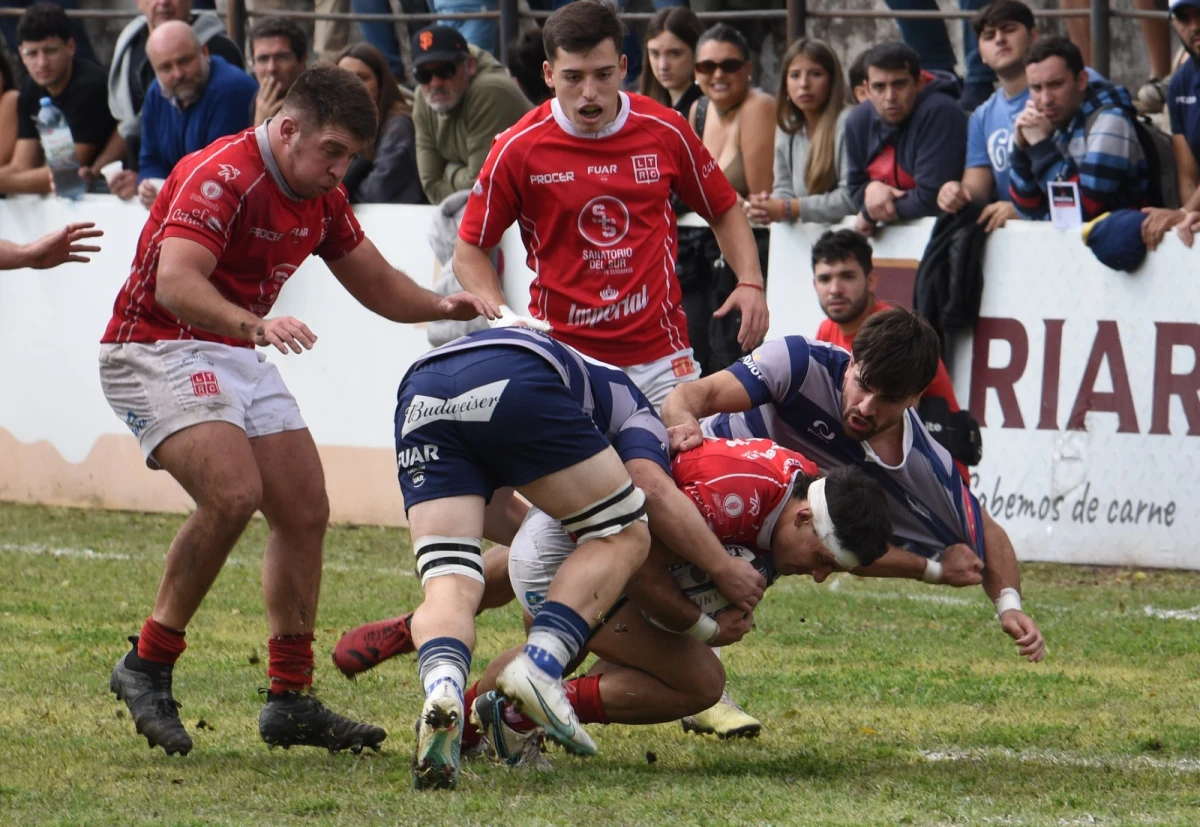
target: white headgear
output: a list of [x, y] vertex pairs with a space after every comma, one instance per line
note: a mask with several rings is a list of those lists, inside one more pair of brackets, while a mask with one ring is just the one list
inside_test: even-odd
[[840, 566], [848, 570], [860, 567], [861, 563], [857, 555], [841, 545], [835, 533], [835, 527], [826, 500], [825, 492], [826, 478], [821, 478], [811, 483], [808, 489], [807, 498], [813, 517], [814, 528], [819, 538]]

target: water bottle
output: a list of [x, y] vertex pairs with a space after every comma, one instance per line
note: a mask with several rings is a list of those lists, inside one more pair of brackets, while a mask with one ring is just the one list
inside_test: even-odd
[[74, 200], [81, 198], [85, 192], [85, 183], [80, 176], [73, 137], [64, 115], [52, 102], [50, 97], [43, 97], [40, 101], [41, 106], [36, 121], [47, 165], [51, 172], [56, 192], [59, 197]]

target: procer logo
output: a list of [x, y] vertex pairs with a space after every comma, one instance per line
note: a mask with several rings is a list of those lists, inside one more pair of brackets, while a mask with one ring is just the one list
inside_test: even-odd
[[489, 422], [510, 379], [504, 379], [471, 390], [452, 398], [447, 399], [415, 395], [405, 412], [401, 437], [430, 423], [442, 420], [450, 420], [464, 422]]

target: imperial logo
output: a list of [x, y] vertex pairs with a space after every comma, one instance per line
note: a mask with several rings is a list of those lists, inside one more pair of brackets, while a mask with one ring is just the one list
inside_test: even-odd
[[581, 307], [573, 303], [569, 309], [568, 324], [574, 326], [585, 327], [593, 327], [600, 323], [615, 321], [642, 312], [648, 304], [648, 285], [643, 285], [640, 291], [628, 295], [620, 301], [601, 308], [587, 307]]
[[598, 293], [602, 300], [609, 302], [616, 300], [619, 295], [619, 291], [609, 285]]
[[418, 394], [413, 398], [405, 412], [401, 437], [430, 423], [442, 420], [466, 422], [489, 422], [510, 379], [504, 379], [471, 390], [449, 399], [431, 397]]

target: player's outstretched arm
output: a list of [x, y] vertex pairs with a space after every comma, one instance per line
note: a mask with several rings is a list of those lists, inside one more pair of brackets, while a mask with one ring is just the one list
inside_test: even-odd
[[987, 553], [983, 576], [983, 589], [994, 602], [1002, 629], [1015, 640], [1020, 655], [1032, 662], [1041, 661], [1045, 655], [1045, 642], [1037, 623], [1022, 610], [1020, 591], [1020, 573], [1013, 546], [1006, 532], [984, 511], [983, 516], [984, 541]]
[[734, 310], [741, 311], [742, 321], [737, 341], [745, 353], [759, 345], [765, 338], [769, 327], [769, 312], [765, 297], [764, 282], [754, 236], [743, 210], [736, 205], [712, 219], [710, 224], [722, 253], [738, 280], [738, 286], [723, 305], [713, 315], [719, 318]]
[[218, 260], [204, 245], [183, 238], [169, 237], [162, 242], [157, 270], [155, 300], [186, 324], [219, 335], [252, 342], [260, 346], [274, 345], [281, 353], [299, 353], [315, 345], [316, 337], [304, 324], [291, 317], [279, 317], [269, 320], [262, 319], [225, 299], [209, 279]]
[[646, 495], [646, 510], [651, 531], [682, 559], [708, 573], [722, 594], [737, 608], [743, 611], [752, 611], [761, 599], [766, 585], [765, 579], [749, 562], [729, 555], [721, 542], [710, 529], [691, 499], [676, 486], [674, 481], [657, 463], [644, 459], [631, 459], [625, 465], [635, 483]]
[[389, 320], [401, 323], [410, 323], [449, 319], [465, 321], [482, 315], [489, 319], [499, 317], [498, 307], [484, 299], [463, 293], [445, 297], [418, 285], [409, 277], [389, 264], [368, 237], [345, 256], [326, 263], [330, 270], [353, 297], [369, 310]]
[[68, 225], [62, 229], [49, 233], [26, 245], [20, 245], [7, 241], [0, 241], [0, 271], [20, 268], [47, 269], [69, 262], [89, 262], [90, 258], [83, 254], [99, 252], [101, 247], [80, 243], [86, 239], [103, 236], [103, 231], [95, 229], [95, 222], [81, 222]]
[[852, 571], [854, 575], [863, 577], [894, 578], [921, 580], [928, 583], [958, 586], [979, 585], [982, 581], [982, 561], [964, 544], [957, 544], [948, 548], [940, 564], [912, 552], [889, 544], [887, 553], [868, 567], [861, 567]]
[[671, 436], [671, 450], [672, 454], [698, 447], [703, 442], [698, 419], [717, 413], [733, 413], [745, 411], [752, 407], [750, 395], [734, 374], [728, 371], [721, 371], [710, 376], [691, 382], [685, 382], [675, 387], [664, 400], [661, 412], [661, 418], [668, 428]]
[[454, 274], [467, 292], [493, 304], [498, 308], [498, 316], [488, 316], [492, 327], [520, 326], [547, 333], [551, 332], [551, 326], [543, 320], [520, 314], [512, 310], [505, 302], [499, 277], [491, 262], [491, 251], [465, 242], [461, 238], [457, 241], [454, 257]]

